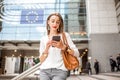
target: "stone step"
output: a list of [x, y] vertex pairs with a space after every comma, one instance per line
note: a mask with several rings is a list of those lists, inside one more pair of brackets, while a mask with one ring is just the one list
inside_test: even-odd
[[[79, 75], [72, 75], [66, 79], [69, 80], [120, 80], [120, 72], [112, 72], [110, 73], [101, 73], [97, 75], [95, 74], [89, 75], [85, 74]], [[14, 77], [16, 76], [10, 75], [0, 75], [0, 80], [10, 80]], [[38, 76], [29, 76], [21, 80], [41, 80], [39, 78], [39, 74]]]

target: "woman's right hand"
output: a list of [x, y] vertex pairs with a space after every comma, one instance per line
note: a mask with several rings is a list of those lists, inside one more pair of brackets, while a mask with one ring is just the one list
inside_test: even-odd
[[49, 40], [46, 45], [46, 47], [40, 58], [41, 63], [46, 59], [48, 55], [48, 51], [51, 45], [51, 41]]
[[45, 49], [44, 53], [48, 53], [48, 51], [50, 47], [51, 46], [52, 46], [51, 40], [49, 40], [46, 45], [46, 49]]

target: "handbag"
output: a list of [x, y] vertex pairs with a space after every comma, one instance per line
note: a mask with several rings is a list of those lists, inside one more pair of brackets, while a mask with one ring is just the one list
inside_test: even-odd
[[79, 62], [76, 56], [72, 55], [72, 51], [73, 53], [72, 48], [71, 50], [69, 46], [64, 32], [62, 33], [63, 43], [68, 46], [66, 50], [64, 51], [62, 51], [62, 55], [64, 64], [67, 69], [69, 70], [73, 70], [78, 67], [79, 67]]

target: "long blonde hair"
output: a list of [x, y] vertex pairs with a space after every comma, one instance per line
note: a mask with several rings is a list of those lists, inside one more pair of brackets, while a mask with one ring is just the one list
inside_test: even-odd
[[61, 17], [60, 13], [53, 13], [49, 15], [46, 22], [47, 34], [48, 36], [50, 32], [50, 28], [48, 24], [48, 21], [52, 15], [53, 17], [54, 15], [59, 17], [60, 21], [59, 29], [57, 31], [58, 33], [62, 33], [63, 31], [64, 26], [62, 16]]

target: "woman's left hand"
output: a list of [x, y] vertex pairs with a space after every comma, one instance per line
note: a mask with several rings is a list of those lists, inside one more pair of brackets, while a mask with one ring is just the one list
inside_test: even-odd
[[66, 45], [63, 44], [62, 40], [58, 41], [56, 41], [52, 40], [52, 46], [59, 48], [62, 50], [65, 50], [66, 49]]

